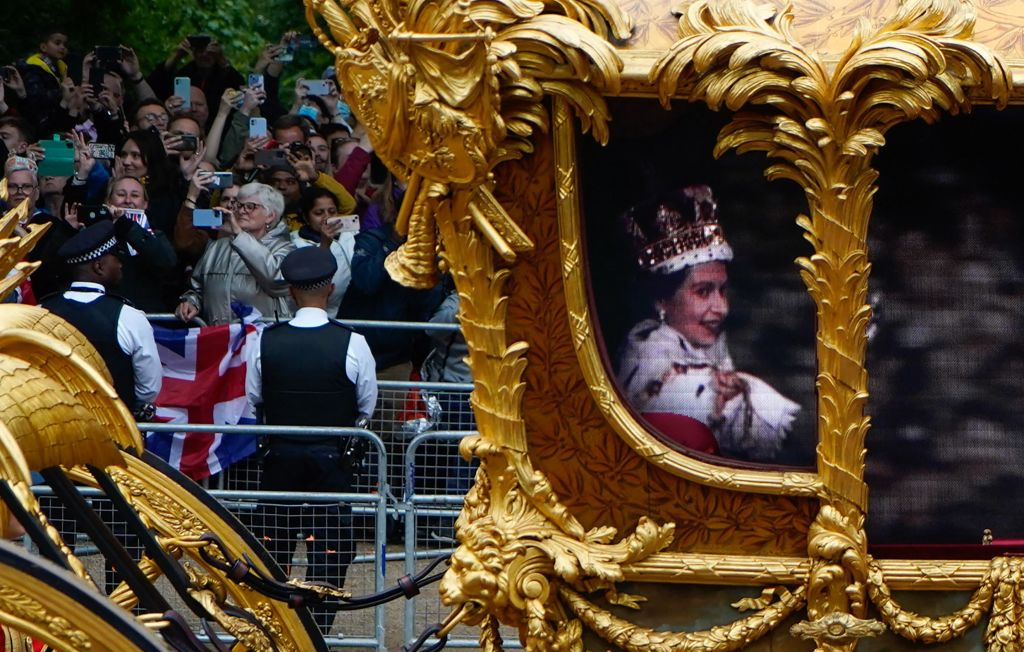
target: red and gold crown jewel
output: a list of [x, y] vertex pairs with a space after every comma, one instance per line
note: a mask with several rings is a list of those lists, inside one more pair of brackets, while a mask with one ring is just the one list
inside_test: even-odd
[[717, 206], [710, 187], [704, 185], [686, 186], [654, 203], [629, 209], [624, 216], [627, 230], [632, 238], [639, 268], [656, 273], [667, 274], [705, 262], [733, 260], [733, 252], [726, 240], [717, 218]]

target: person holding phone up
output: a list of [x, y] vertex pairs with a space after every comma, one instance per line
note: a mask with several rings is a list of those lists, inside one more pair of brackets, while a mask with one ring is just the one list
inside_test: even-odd
[[[166, 99], [173, 94], [173, 82], [176, 77], [189, 77], [192, 85], [202, 90], [206, 98], [217, 101], [228, 88], [241, 88], [245, 83], [245, 79], [228, 61], [220, 43], [208, 35], [191, 35], [181, 40], [165, 61], [152, 72], [148, 78], [150, 85], [159, 97]], [[203, 125], [204, 129], [208, 129], [210, 120], [206, 120]], [[182, 66], [182, 62], [189, 58], [193, 59]]]
[[327, 311], [332, 317], [336, 316], [351, 279], [351, 264], [355, 243], [355, 235], [359, 229], [359, 220], [357, 215], [345, 216], [339, 215], [336, 196], [329, 190], [313, 186], [305, 190], [301, 200], [303, 223], [298, 230], [291, 232], [291, 239], [297, 248], [317, 246], [330, 252], [336, 262], [336, 270], [332, 280], [334, 288], [327, 299]]
[[250, 183], [241, 187], [237, 198], [238, 202], [233, 209], [222, 209], [223, 219], [220, 237], [210, 243], [194, 270], [190, 281], [191, 289], [182, 295], [176, 313], [185, 323], [200, 315], [210, 325], [229, 323], [236, 318], [231, 303], [236, 302], [253, 307], [269, 318], [287, 319], [293, 314], [287, 300], [287, 289], [279, 283], [281, 261], [295, 247], [286, 236], [287, 228], [280, 219], [284, 209], [284, 200], [276, 190], [264, 184]]

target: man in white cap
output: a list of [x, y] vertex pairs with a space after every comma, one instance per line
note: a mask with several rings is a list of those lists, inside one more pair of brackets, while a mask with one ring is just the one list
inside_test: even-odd
[[[326, 305], [333, 288], [332, 282], [338, 263], [330, 251], [317, 247], [304, 247], [287, 254], [280, 268], [298, 310], [292, 320], [264, 329], [257, 345], [249, 347], [246, 384], [249, 401], [261, 407], [267, 425], [365, 427], [373, 413], [377, 396], [375, 362], [364, 337], [327, 316]], [[350, 506], [336, 503], [314, 506], [267, 506], [262, 531], [268, 549], [282, 567], [288, 567], [299, 531], [307, 537], [309, 563], [306, 580], [325, 581], [341, 588], [354, 553]], [[295, 437], [272, 435], [264, 461], [261, 491], [352, 492], [359, 461], [353, 437]], [[313, 608], [313, 616], [325, 636], [332, 627], [336, 609], [329, 607]]]

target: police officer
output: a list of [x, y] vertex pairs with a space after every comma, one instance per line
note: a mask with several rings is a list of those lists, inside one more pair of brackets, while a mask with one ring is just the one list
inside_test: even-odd
[[112, 222], [104, 220], [78, 232], [58, 249], [57, 254], [66, 264], [72, 283], [66, 292], [45, 297], [40, 305], [66, 320], [79, 330], [95, 347], [110, 371], [117, 394], [141, 421], [151, 419], [154, 411], [153, 404], [161, 388], [162, 370], [152, 328], [144, 313], [134, 308], [124, 299], [108, 293], [108, 289], [118, 285], [122, 276], [122, 265], [117, 253], [117, 241]]
[[[298, 310], [290, 321], [263, 329], [258, 345], [249, 347], [246, 386], [250, 402], [261, 407], [266, 425], [342, 426], [364, 425], [373, 414], [377, 393], [374, 359], [364, 337], [328, 317], [326, 309], [338, 263], [329, 251], [319, 247], [304, 247], [288, 254], [280, 268]], [[350, 506], [333, 504], [302, 508], [288, 504], [268, 505], [262, 528], [268, 549], [282, 567], [288, 568], [299, 532], [306, 538], [309, 563], [306, 580], [324, 581], [341, 587], [354, 552]], [[263, 491], [352, 492], [355, 478], [355, 461], [347, 455], [350, 442], [333, 437], [303, 437], [271, 436], [263, 468], [261, 487]], [[312, 612], [323, 634], [330, 632], [336, 610], [322, 606]]]

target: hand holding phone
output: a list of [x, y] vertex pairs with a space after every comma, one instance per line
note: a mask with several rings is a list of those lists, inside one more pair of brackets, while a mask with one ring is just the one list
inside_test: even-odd
[[327, 225], [331, 227], [331, 230], [337, 229], [337, 236], [346, 233], [358, 233], [360, 229], [360, 220], [356, 213], [351, 215], [346, 215], [330, 217], [325, 221]]

